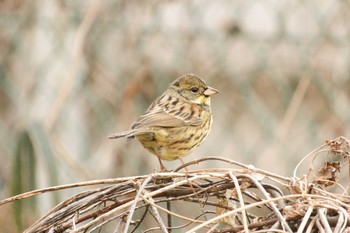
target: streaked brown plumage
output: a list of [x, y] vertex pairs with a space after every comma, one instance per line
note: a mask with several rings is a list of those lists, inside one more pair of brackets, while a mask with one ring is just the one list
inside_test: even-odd
[[126, 137], [128, 141], [136, 137], [147, 150], [158, 157], [162, 171], [166, 169], [160, 160], [173, 160], [180, 159], [195, 150], [206, 138], [210, 130], [212, 122], [212, 116], [210, 106], [210, 96], [219, 92], [215, 89], [208, 86], [199, 76], [192, 74], [187, 74], [180, 77], [173, 82], [165, 92], [152, 103], [144, 115], [140, 116], [137, 121], [133, 123], [130, 130], [129, 130], [109, 136], [112, 139]]

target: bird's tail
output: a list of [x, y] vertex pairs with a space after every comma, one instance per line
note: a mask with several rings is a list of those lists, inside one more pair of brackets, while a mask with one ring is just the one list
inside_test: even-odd
[[135, 130], [127, 130], [129, 131], [125, 131], [118, 133], [108, 136], [109, 139], [116, 139], [124, 137], [130, 138], [128, 137], [132, 137], [136, 136], [133, 134], [135, 134]]
[[108, 136], [109, 139], [116, 139], [124, 137], [126, 137], [127, 142], [131, 140], [136, 136], [141, 134], [145, 134], [154, 132], [153, 130], [147, 129], [132, 129], [134, 130], [129, 130], [118, 133]]

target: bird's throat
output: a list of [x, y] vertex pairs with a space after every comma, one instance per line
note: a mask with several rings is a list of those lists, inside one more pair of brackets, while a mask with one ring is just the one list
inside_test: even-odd
[[210, 106], [210, 98], [205, 96], [199, 96], [198, 98], [193, 101], [193, 103], [195, 103], [201, 105], [205, 105]]

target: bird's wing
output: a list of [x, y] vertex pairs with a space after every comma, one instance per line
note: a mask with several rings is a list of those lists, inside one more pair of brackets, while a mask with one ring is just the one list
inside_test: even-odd
[[[197, 126], [202, 124], [203, 122], [199, 115], [199, 111], [195, 111], [195, 106], [192, 106], [188, 103], [179, 103], [178, 106], [172, 106], [173, 108], [166, 107], [166, 105], [152, 104], [151, 106], [144, 115], [140, 116], [138, 120], [132, 125], [131, 129], [136, 129], [154, 127], [158, 126], [159, 127], [167, 127], [190, 126]], [[162, 101], [162, 99], [167, 98], [167, 96], [162, 96], [154, 102]]]
[[109, 138], [113, 139], [117, 138], [126, 137], [128, 141], [134, 138], [135, 136], [143, 134], [152, 133], [156, 130], [151, 127], [167, 127], [192, 126], [196, 126], [200, 125], [204, 122], [200, 117], [200, 112], [197, 105], [192, 107], [190, 103], [178, 102], [177, 106], [166, 107], [167, 104], [157, 104], [165, 99], [169, 99], [169, 95], [163, 95], [154, 101], [154, 102], [146, 112], [144, 115], [140, 116], [136, 122], [132, 125], [130, 130], [119, 133], [109, 136]]
[[186, 120], [185, 118], [183, 119], [173, 114], [170, 114], [162, 110], [159, 110], [155, 111], [150, 111], [143, 115], [132, 125], [132, 129], [136, 129], [154, 127], [158, 126], [159, 127], [171, 127], [186, 126], [193, 125], [191, 126], [196, 126], [202, 124], [202, 120], [198, 117], [194, 116], [193, 117], [192, 119]]

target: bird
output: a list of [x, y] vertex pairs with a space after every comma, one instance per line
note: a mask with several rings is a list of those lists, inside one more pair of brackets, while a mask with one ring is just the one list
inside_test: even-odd
[[139, 117], [131, 126], [129, 130], [110, 135], [108, 139], [126, 138], [127, 142], [135, 138], [137, 138], [144, 148], [158, 157], [161, 171], [167, 171], [161, 160], [169, 161], [178, 159], [184, 164], [182, 158], [188, 155], [196, 149], [205, 140], [209, 133], [213, 122], [212, 118], [210, 97], [215, 94], [219, 93], [218, 89], [208, 86], [202, 78], [195, 74], [185, 74], [173, 81], [165, 92], [156, 99], [152, 103], [144, 114]]

